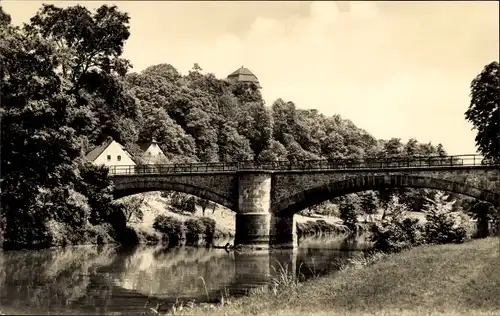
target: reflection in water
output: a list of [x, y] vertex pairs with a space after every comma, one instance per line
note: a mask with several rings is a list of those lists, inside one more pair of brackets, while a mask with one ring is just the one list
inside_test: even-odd
[[108, 247], [75, 247], [37, 251], [19, 251], [5, 252], [0, 259], [0, 311], [7, 313], [48, 313], [121, 314], [140, 313], [151, 307], [156, 307], [157, 302], [172, 304], [177, 300], [201, 302], [216, 302], [224, 292], [234, 295], [245, 295], [249, 289], [264, 285], [284, 271], [305, 279], [337, 269], [338, 264], [354, 253], [353, 249], [363, 249], [366, 245], [362, 238], [328, 241], [320, 239], [303, 239], [299, 248], [293, 251], [262, 251], [254, 253], [228, 253], [221, 249], [191, 248], [164, 249], [152, 247], [139, 247], [131, 249]]

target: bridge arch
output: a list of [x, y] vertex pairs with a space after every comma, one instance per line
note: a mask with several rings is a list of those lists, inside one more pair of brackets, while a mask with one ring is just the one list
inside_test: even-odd
[[115, 184], [113, 194], [116, 199], [135, 194], [153, 191], [173, 191], [190, 194], [216, 203], [224, 206], [234, 211], [237, 205], [237, 202], [230, 198], [205, 188], [198, 187], [194, 185], [167, 180], [147, 181], [141, 181], [139, 178], [138, 180]]
[[500, 202], [500, 194], [474, 187], [463, 183], [430, 177], [406, 175], [366, 175], [339, 181], [335, 181], [306, 190], [285, 198], [277, 202], [272, 208], [273, 213], [279, 216], [289, 216], [309, 207], [316, 205], [332, 198], [342, 196], [347, 194], [370, 190], [375, 190], [386, 187], [405, 187], [434, 189], [461, 194], [492, 203], [494, 205], [499, 206]]

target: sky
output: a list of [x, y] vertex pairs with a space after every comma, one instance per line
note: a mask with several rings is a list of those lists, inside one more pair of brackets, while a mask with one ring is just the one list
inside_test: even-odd
[[242, 66], [249, 68], [259, 79], [266, 104], [270, 105], [278, 98], [294, 102], [298, 108], [308, 109], [313, 108], [326, 115], [340, 114], [378, 138], [387, 139], [396, 137], [406, 141], [412, 137], [421, 142], [442, 143], [450, 154], [470, 154], [476, 152], [472, 125], [465, 120], [464, 113], [469, 105], [470, 82], [490, 62], [499, 59], [499, 5], [498, 1], [382, 2], [341, 1], [333, 2], [321, 1], [317, 2], [211, 1], [198, 2], [138, 1], [108, 2], [36, 1], [2, 0], [3, 9], [11, 15], [14, 24], [26, 23], [44, 3], [66, 6], [78, 4], [94, 9], [104, 4], [114, 4], [131, 16], [131, 35], [125, 46], [124, 55], [134, 66], [133, 71], [140, 71], [151, 65], [168, 62], [185, 75], [196, 62], [205, 71], [222, 78]]

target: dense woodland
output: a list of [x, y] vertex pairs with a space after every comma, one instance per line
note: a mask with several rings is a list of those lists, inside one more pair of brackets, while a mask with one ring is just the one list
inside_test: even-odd
[[[291, 101], [279, 99], [267, 106], [254, 84], [229, 82], [203, 70], [196, 64], [188, 74], [181, 74], [168, 63], [151, 66], [139, 73], [133, 72], [129, 62], [121, 57], [123, 46], [129, 35], [129, 17], [113, 6], [103, 6], [93, 13], [81, 6], [61, 8], [46, 4], [28, 23], [20, 27], [11, 24], [9, 15], [0, 9], [0, 56], [2, 109], [1, 156], [1, 198], [2, 214], [0, 226], [6, 247], [48, 246], [69, 235], [72, 243], [83, 239], [104, 243], [106, 238], [119, 239], [127, 235], [126, 221], [121, 205], [113, 202], [111, 182], [107, 179], [107, 170], [96, 167], [85, 161], [84, 154], [110, 137], [121, 143], [133, 154], [140, 153], [136, 143], [155, 136], [170, 162], [203, 162], [257, 160], [290, 160], [377, 157], [447, 155], [441, 144], [420, 143], [413, 138], [404, 144], [398, 137], [387, 140], [378, 139], [339, 114], [328, 117], [315, 110], [304, 110]], [[339, 205], [348, 204], [356, 205], [354, 210], [344, 206], [345, 212], [374, 212], [375, 208], [388, 203], [395, 194], [414, 211], [420, 211], [427, 198], [432, 198], [436, 193], [431, 190], [402, 189], [379, 192], [365, 192], [332, 201]], [[330, 213], [330, 208], [322, 204], [314, 208], [316, 212]], [[192, 198], [197, 204], [206, 206], [207, 201]], [[467, 199], [455, 206], [469, 208]]]

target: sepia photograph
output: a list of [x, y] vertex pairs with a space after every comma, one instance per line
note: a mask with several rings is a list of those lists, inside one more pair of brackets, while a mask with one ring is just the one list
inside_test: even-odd
[[77, 315], [378, 316], [500, 316], [500, 8], [499, 1], [98, 1], [0, 0], [0, 315]]

